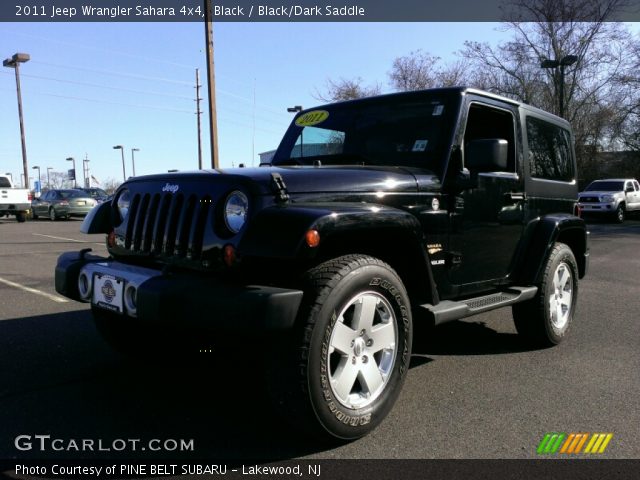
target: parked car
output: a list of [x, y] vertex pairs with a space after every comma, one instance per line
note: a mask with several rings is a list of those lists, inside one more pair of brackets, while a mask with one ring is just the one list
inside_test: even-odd
[[579, 193], [579, 206], [584, 215], [594, 215], [607, 216], [612, 218], [621, 224], [625, 219], [627, 212], [640, 211], [640, 185], [636, 179], [630, 178], [622, 179], [618, 178], [597, 180], [588, 185], [584, 191]]
[[84, 217], [98, 202], [87, 194], [81, 190], [73, 189], [61, 189], [59, 190], [50, 190], [44, 193], [38, 198], [32, 201], [33, 218], [43, 217], [47, 217], [52, 220], [56, 220], [60, 218], [68, 218], [72, 216], [80, 216]]
[[[563, 119], [525, 104], [475, 89], [447, 88], [379, 96], [327, 105], [297, 113], [268, 166], [139, 176], [128, 180], [118, 188], [113, 201], [94, 208], [81, 226], [83, 233], [105, 233], [109, 257], [96, 256], [85, 250], [61, 254], [55, 270], [55, 291], [71, 299], [90, 304], [96, 327], [114, 348], [137, 355], [145, 346], [165, 354], [184, 345], [172, 329], [213, 330], [221, 346], [229, 345], [243, 356], [257, 355], [251, 364], [265, 370], [274, 403], [292, 423], [318, 435], [350, 440], [364, 436], [384, 419], [397, 399], [410, 366], [414, 323], [445, 323], [498, 308], [511, 307], [516, 330], [529, 344], [552, 347], [568, 336], [578, 301], [578, 281], [587, 273], [589, 252], [586, 224], [577, 213], [577, 171], [571, 126]], [[148, 340], [159, 332], [169, 335], [167, 351]], [[541, 369], [550, 369], [549, 358], [540, 361]], [[231, 360], [215, 368], [234, 369]]]
[[28, 189], [16, 188], [13, 184], [11, 177], [4, 175], [0, 175], [0, 217], [14, 215], [18, 222], [24, 222], [29, 214], [31, 205], [31, 195]]
[[90, 188], [78, 188], [88, 194], [90, 197], [95, 199], [99, 203], [105, 202], [110, 195], [104, 190], [99, 188], [94, 187]]

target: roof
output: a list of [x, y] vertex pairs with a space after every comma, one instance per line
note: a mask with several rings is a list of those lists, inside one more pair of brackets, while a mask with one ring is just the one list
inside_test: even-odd
[[[465, 86], [456, 86], [454, 87], [448, 87], [409, 91], [405, 92], [399, 92], [336, 102], [331, 104], [344, 104], [366, 102], [394, 98], [419, 97], [426, 94], [432, 94], [437, 93], [442, 95], [451, 96], [456, 95], [463, 96], [469, 94], [480, 96], [499, 101], [537, 113], [546, 116], [554, 118], [558, 122], [569, 125], [566, 120], [551, 113], [525, 103], [506, 97], [486, 91]], [[315, 107], [303, 110], [306, 112], [315, 109], [319, 107]]]

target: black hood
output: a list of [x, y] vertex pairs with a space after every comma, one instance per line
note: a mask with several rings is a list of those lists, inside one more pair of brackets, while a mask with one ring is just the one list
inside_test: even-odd
[[[167, 189], [176, 188], [182, 189], [180, 185], [203, 182], [219, 186], [243, 185], [255, 193], [265, 195], [273, 194], [273, 174], [279, 174], [290, 194], [310, 193], [369, 192], [388, 191], [403, 192], [414, 192], [418, 190], [416, 175], [407, 168], [399, 167], [352, 166], [330, 167], [295, 167], [267, 167], [206, 170], [180, 173], [172, 173], [144, 176], [129, 180], [129, 183], [150, 182], [161, 184], [165, 181]], [[439, 178], [421, 170], [420, 178], [430, 177], [433, 183], [439, 183]]]

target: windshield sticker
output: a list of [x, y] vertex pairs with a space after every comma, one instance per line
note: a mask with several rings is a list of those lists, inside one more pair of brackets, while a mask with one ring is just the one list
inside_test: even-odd
[[413, 146], [412, 151], [415, 152], [422, 152], [426, 150], [428, 142], [427, 140], [416, 140]]
[[443, 113], [444, 107], [443, 105], [437, 105], [434, 109], [432, 115], [435, 116], [439, 116]]
[[326, 120], [329, 116], [329, 112], [322, 110], [315, 110], [306, 113], [302, 115], [295, 120], [295, 124], [300, 127], [312, 126], [320, 123]]

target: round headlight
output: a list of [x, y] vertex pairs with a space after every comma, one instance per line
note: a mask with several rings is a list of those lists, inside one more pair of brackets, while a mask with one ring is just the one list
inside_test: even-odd
[[130, 206], [130, 195], [128, 189], [124, 189], [118, 196], [116, 203], [116, 210], [118, 215], [118, 219], [120, 223], [123, 221], [127, 214]]
[[224, 207], [224, 218], [227, 228], [233, 233], [238, 233], [242, 228], [246, 222], [248, 209], [248, 199], [246, 195], [239, 191], [233, 191], [227, 198]]

